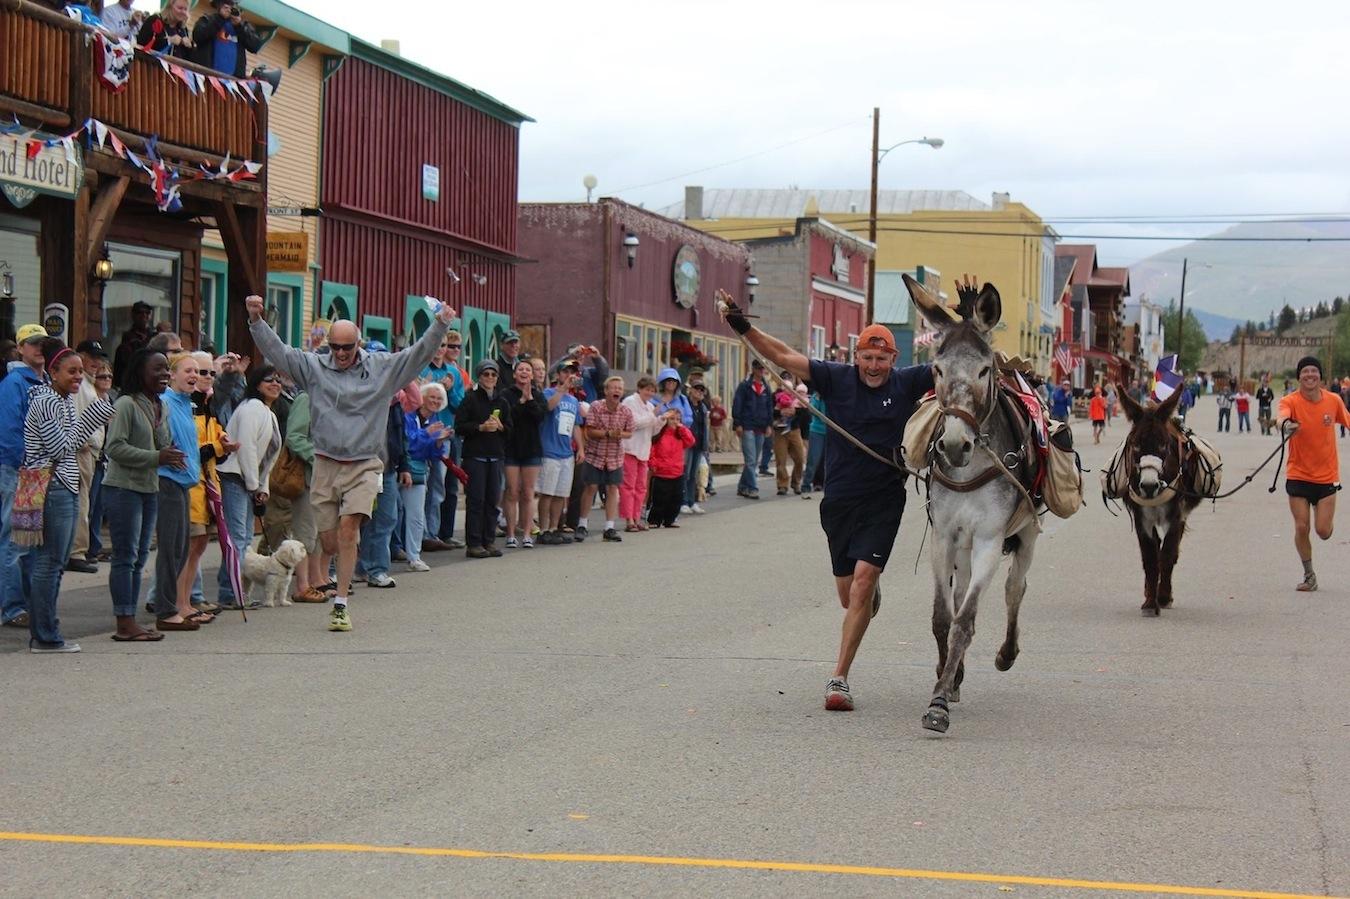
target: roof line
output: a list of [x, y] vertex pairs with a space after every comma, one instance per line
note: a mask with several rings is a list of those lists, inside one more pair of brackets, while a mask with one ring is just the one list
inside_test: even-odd
[[436, 71], [352, 35], [350, 43], [352, 56], [418, 82], [429, 88], [456, 99], [477, 110], [514, 126], [518, 126], [524, 122], [535, 122], [533, 118], [503, 103], [492, 96]]

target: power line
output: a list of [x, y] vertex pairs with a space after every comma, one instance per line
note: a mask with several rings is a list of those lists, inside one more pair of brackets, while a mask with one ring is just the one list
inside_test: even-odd
[[[1059, 239], [1064, 242], [1083, 240], [1123, 240], [1191, 242], [1299, 243], [1350, 243], [1350, 236], [1342, 237], [1309, 236], [1293, 237], [1249, 237], [1216, 235], [1208, 236], [1116, 234], [1059, 234]], [[1041, 239], [1046, 236], [1041, 229], [1018, 232], [907, 227], [879, 224], [877, 230], [901, 233], [956, 235], [979, 237], [1010, 237], [1024, 239]], [[773, 227], [773, 220], [766, 220], [763, 224], [717, 229], [702, 229], [707, 233], [723, 236], [740, 232], [758, 232]]]

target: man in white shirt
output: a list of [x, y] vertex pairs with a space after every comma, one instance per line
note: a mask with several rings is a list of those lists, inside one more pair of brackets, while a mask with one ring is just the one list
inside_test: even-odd
[[100, 17], [106, 30], [119, 40], [134, 40], [137, 31], [144, 16], [141, 12], [132, 9], [132, 0], [119, 0], [116, 3], [105, 5]]

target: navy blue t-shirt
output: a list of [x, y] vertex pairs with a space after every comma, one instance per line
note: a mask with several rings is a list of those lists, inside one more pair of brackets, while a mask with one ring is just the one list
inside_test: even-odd
[[[922, 365], [892, 370], [889, 381], [874, 390], [863, 383], [855, 365], [810, 360], [810, 379], [812, 387], [821, 395], [832, 420], [884, 458], [892, 458], [894, 449], [901, 444], [905, 426], [919, 400], [934, 386], [930, 365]], [[826, 496], [847, 497], [864, 495], [888, 488], [903, 489], [903, 475], [899, 470], [867, 456], [831, 428], [827, 435], [824, 458]]]

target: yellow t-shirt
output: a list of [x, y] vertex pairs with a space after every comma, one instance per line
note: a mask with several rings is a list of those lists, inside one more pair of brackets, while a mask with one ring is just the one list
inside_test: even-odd
[[1280, 399], [1278, 419], [1290, 418], [1300, 424], [1288, 442], [1287, 478], [1322, 484], [1334, 484], [1340, 481], [1336, 433], [1337, 423], [1350, 429], [1350, 413], [1339, 396], [1323, 388], [1319, 402], [1310, 402], [1298, 390]]

